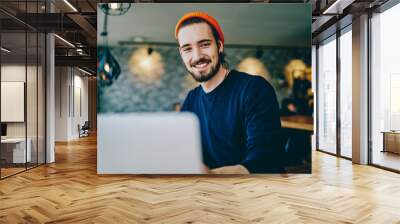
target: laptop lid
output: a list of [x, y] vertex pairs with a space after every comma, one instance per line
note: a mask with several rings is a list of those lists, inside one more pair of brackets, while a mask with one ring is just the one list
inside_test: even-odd
[[119, 113], [98, 115], [98, 150], [97, 159], [98, 157], [97, 172], [100, 174], [197, 174], [201, 173], [202, 169], [201, 144], [199, 123], [197, 117], [191, 113], [180, 113], [173, 112], [169, 113], [129, 113], [125, 114]]

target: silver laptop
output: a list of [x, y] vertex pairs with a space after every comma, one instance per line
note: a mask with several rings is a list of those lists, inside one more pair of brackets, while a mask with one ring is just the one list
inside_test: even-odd
[[130, 113], [98, 114], [97, 153], [97, 170], [98, 174], [198, 174], [202, 173], [201, 141], [200, 136], [200, 129], [197, 117], [191, 113], [180, 113], [173, 112], [169, 113]]

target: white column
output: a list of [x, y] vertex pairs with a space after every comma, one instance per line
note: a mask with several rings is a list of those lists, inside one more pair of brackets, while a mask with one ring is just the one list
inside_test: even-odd
[[353, 96], [352, 107], [352, 159], [354, 163], [361, 164], [368, 164], [368, 38], [368, 15], [361, 15], [360, 17], [353, 19], [352, 28], [353, 33], [352, 36], [352, 48], [353, 52], [352, 59], [353, 64], [352, 69], [353, 74], [352, 85], [352, 92]]
[[55, 148], [54, 144], [55, 126], [55, 51], [54, 34], [47, 34], [46, 39], [47, 50], [46, 55], [47, 66], [46, 77], [46, 83], [47, 87], [46, 92], [46, 108], [46, 140], [46, 163], [51, 163], [55, 161]]
[[[51, 163], [55, 162], [55, 146], [54, 142], [55, 130], [55, 45], [54, 34], [50, 33], [46, 35], [46, 97], [46, 163]], [[46, 1], [46, 6], [47, 12], [54, 12], [54, 6], [50, 1]]]

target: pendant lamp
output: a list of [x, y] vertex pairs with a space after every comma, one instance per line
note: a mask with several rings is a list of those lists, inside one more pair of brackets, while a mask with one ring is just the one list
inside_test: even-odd
[[98, 52], [97, 71], [99, 83], [101, 86], [106, 85], [112, 85], [113, 81], [117, 80], [121, 72], [121, 68], [118, 62], [112, 54], [108, 45], [108, 36], [107, 29], [108, 15], [118, 16], [126, 13], [129, 9], [131, 5], [130, 3], [106, 3], [102, 4], [99, 4], [100, 9], [105, 13], [105, 18], [103, 26], [103, 32], [101, 33], [103, 45], [98, 46]]

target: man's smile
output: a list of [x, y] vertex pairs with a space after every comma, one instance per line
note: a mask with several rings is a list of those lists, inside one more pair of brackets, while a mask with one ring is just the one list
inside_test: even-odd
[[192, 67], [196, 68], [198, 71], [202, 71], [205, 70], [210, 63], [210, 60], [202, 60], [196, 63], [192, 64]]

